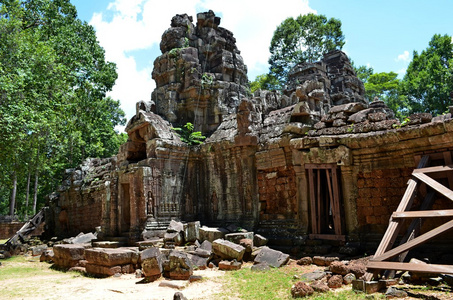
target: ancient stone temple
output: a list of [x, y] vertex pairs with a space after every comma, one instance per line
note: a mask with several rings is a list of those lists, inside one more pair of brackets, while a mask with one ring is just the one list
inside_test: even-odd
[[[144, 234], [157, 236], [165, 230], [171, 220], [200, 221], [202, 225], [223, 226], [233, 224], [271, 236], [289, 249], [300, 247], [308, 239], [332, 240], [363, 243], [379, 241], [405, 190], [407, 181], [423, 155], [433, 155], [433, 162], [450, 162], [453, 148], [453, 121], [450, 114], [434, 118], [428, 114], [413, 115], [407, 124], [401, 124], [384, 102], [365, 100], [363, 83], [357, 78], [347, 56], [341, 50], [328, 53], [318, 62], [298, 65], [290, 72], [288, 84], [283, 92], [259, 91], [252, 95], [248, 90], [247, 70], [236, 46], [233, 34], [220, 26], [220, 20], [212, 11], [198, 14], [195, 26], [191, 16], [177, 14], [171, 21], [171, 27], [163, 33], [161, 45], [162, 55], [155, 60], [152, 76], [157, 83], [150, 100], [137, 102], [135, 116], [130, 119], [126, 128], [129, 139], [120, 149], [117, 156], [106, 159], [89, 159], [76, 169], [67, 170], [66, 179], [51, 200], [52, 215], [48, 222], [56, 235], [93, 231], [97, 226], [104, 237], [127, 236], [132, 241], [139, 240]], [[189, 122], [208, 137], [202, 145], [192, 146], [182, 142], [172, 127], [180, 127]]]

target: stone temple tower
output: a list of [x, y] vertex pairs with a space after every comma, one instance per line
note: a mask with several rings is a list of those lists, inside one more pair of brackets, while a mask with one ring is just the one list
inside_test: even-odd
[[152, 94], [152, 99], [156, 106], [156, 113], [161, 115], [176, 127], [190, 122], [195, 125], [195, 130], [205, 133], [211, 133], [220, 125], [224, 116], [235, 112], [242, 98], [248, 96], [248, 87], [247, 70], [236, 44], [233, 33], [219, 26], [221, 19], [210, 11], [197, 14], [197, 25], [192, 24], [192, 18], [186, 14], [176, 16], [172, 18], [171, 27], [164, 32], [160, 46], [162, 53], [155, 61], [152, 76], [156, 83], [156, 88]]

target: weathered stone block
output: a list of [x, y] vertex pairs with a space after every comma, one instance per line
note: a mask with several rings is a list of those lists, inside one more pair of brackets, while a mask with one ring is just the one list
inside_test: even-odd
[[212, 244], [214, 254], [215, 254], [224, 259], [236, 259], [237, 261], [241, 261], [245, 252], [245, 248], [244, 247], [239, 245], [232, 242], [221, 239], [216, 239]]
[[108, 248], [94, 248], [92, 249], [87, 249], [85, 252], [85, 257], [89, 264], [93, 264], [97, 265], [110, 267], [114, 266], [130, 264], [132, 263], [132, 257], [134, 252], [132, 250], [121, 248], [112, 249]]
[[188, 222], [188, 223], [184, 225], [184, 240], [187, 242], [195, 242], [195, 241], [200, 239], [200, 231], [199, 233], [200, 227], [200, 222], [198, 221], [194, 222]]
[[238, 233], [230, 233], [225, 235], [225, 240], [227, 240], [237, 244], [239, 244], [241, 239], [248, 239], [253, 240], [253, 236], [254, 236], [253, 232], [246, 232], [244, 233], [242, 232]]
[[151, 280], [155, 280], [161, 276], [163, 269], [163, 262], [162, 255], [158, 248], [149, 248], [140, 253], [140, 258], [142, 270], [144, 276]]
[[237, 270], [241, 269], [242, 263], [235, 261], [220, 261], [219, 264], [219, 270]]
[[64, 244], [60, 245], [55, 245], [53, 248], [54, 253], [54, 257], [53, 261], [57, 266], [67, 268], [76, 266], [80, 260], [83, 260], [85, 256], [85, 247], [80, 244]]
[[254, 246], [259, 247], [267, 245], [268, 239], [259, 234], [254, 234], [253, 241]]
[[173, 250], [169, 254], [168, 260], [164, 261], [163, 266], [164, 271], [163, 273], [165, 277], [176, 280], [188, 280], [191, 275], [193, 275], [193, 269], [191, 261], [185, 253]]
[[105, 276], [113, 276], [113, 275], [122, 273], [122, 269], [121, 266], [113, 266], [111, 267], [99, 265], [88, 263], [85, 268], [87, 273], [95, 275], [104, 277]]
[[257, 263], [267, 263], [269, 266], [274, 267], [280, 267], [287, 263], [289, 260], [289, 256], [288, 254], [284, 254], [283, 252], [271, 249], [265, 246], [261, 250], [259, 254], [255, 257], [254, 262]]
[[200, 233], [200, 240], [203, 241], [208, 240], [206, 241], [212, 242], [215, 240], [224, 238], [225, 236], [229, 231], [225, 229], [221, 228], [213, 228], [202, 226], [199, 231]]

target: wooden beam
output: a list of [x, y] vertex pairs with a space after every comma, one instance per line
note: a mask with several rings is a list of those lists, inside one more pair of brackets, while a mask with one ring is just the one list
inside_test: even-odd
[[316, 201], [314, 181], [314, 173], [313, 169], [308, 169], [309, 188], [310, 200], [311, 221], [311, 225], [312, 233], [316, 234], [318, 233], [317, 229], [316, 212]]
[[391, 217], [394, 219], [405, 218], [418, 218], [439, 217], [453, 217], [453, 210], [451, 209], [449, 210], [430, 210], [418, 211], [398, 212], [394, 212]]
[[[388, 227], [374, 256], [377, 257], [381, 256], [381, 255], [392, 247], [395, 241], [402, 226], [403, 220], [391, 220]], [[410, 179], [408, 182], [408, 186], [402, 199], [396, 210], [398, 212], [403, 212], [411, 208], [414, 198], [416, 194], [417, 182], [416, 180]], [[427, 166], [430, 160], [430, 156], [424, 155], [418, 163], [417, 168], [423, 168]], [[364, 276], [366, 280], [371, 280], [374, 275], [370, 273], [366, 273]]]
[[376, 255], [370, 260], [375, 261], [383, 261], [391, 258], [399, 254], [409, 250], [423, 243], [424, 243], [440, 234], [441, 234], [453, 228], [453, 220], [448, 222], [422, 235], [406, 243], [384, 253], [380, 255]]
[[448, 198], [453, 201], [453, 191], [423, 173], [413, 173], [412, 175], [416, 178], [430, 186], [432, 188]]
[[396, 270], [416, 272], [429, 273], [453, 274], [453, 265], [448, 265], [426, 264], [405, 263], [399, 262], [385, 262], [369, 261], [366, 268], [374, 270], [376, 269], [385, 270]]
[[337, 168], [333, 168], [335, 169], [332, 169], [332, 179], [334, 202], [333, 200], [334, 207], [333, 211], [335, 211], [334, 219], [335, 231], [336, 235], [340, 235], [343, 233], [342, 226], [341, 215], [340, 198], [338, 176]]
[[413, 173], [423, 173], [427, 174], [428, 173], [447, 172], [453, 172], [453, 165], [446, 165], [442, 166], [437, 166], [422, 168], [418, 169], [414, 169]]

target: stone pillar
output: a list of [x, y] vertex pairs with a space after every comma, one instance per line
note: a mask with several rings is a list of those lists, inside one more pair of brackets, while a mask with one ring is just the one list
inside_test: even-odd
[[307, 192], [307, 186], [308, 186], [306, 173], [303, 166], [293, 166], [296, 174], [297, 197], [298, 209], [298, 216], [300, 223], [301, 228], [304, 233], [308, 233], [309, 221], [309, 196]]
[[344, 205], [345, 232], [351, 239], [351, 234], [353, 234], [358, 228], [357, 209], [356, 204], [356, 200], [358, 195], [357, 188], [357, 173], [352, 166], [341, 166], [341, 181], [343, 201]]

